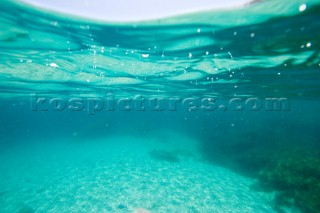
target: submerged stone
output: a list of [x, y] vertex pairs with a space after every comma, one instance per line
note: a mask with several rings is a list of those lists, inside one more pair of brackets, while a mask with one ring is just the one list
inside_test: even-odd
[[118, 205], [118, 209], [126, 209], [128, 207], [124, 206], [126, 205], [120, 204]]
[[179, 158], [172, 152], [161, 150], [157, 150], [150, 152], [151, 157], [156, 158], [154, 159], [170, 162], [179, 162]]

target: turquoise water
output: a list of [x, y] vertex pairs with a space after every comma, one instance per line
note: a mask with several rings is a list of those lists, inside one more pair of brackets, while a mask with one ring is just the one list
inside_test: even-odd
[[319, 52], [320, 24], [319, 19], [320, 5], [318, 1], [280, 1], [270, 0], [257, 2], [238, 8], [200, 12], [162, 19], [139, 22], [117, 23], [92, 20], [54, 12], [10, 1], [0, 1], [0, 101], [0, 212], [317, 212], [320, 207], [320, 160], [319, 109], [320, 61]]

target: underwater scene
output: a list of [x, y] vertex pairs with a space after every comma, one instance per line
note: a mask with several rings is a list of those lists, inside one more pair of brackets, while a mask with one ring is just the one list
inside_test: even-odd
[[36, 7], [20, 1], [5, 0], [0, 2], [0, 213], [87, 212], [111, 212], [150, 213], [175, 212], [179, 213], [244, 212], [317, 213], [320, 209], [320, 0], [300, 0], [282, 1], [276, 0], [254, 1], [241, 7], [200, 11], [151, 20], [114, 22], [87, 18]]

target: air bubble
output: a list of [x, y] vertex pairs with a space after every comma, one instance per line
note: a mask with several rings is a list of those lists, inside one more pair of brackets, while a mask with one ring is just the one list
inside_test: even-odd
[[142, 54], [141, 57], [144, 58], [148, 58], [149, 56], [149, 54]]
[[305, 11], [307, 7], [306, 4], [303, 4], [299, 6], [299, 11], [301, 12]]
[[56, 68], [59, 67], [56, 63], [50, 63], [50, 65], [49, 63], [50, 67]]

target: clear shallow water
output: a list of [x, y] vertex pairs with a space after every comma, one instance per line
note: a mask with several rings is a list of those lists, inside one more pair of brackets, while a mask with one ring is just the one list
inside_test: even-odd
[[[223, 11], [210, 11], [158, 20], [133, 23], [107, 23], [35, 9], [8, 1], [0, 2], [0, 80], [1, 115], [0, 120], [0, 212], [132, 212], [143, 209], [152, 212], [272, 212], [276, 211], [293, 212], [316, 212], [320, 204], [319, 171], [319, 92], [320, 74], [319, 43], [319, 5], [317, 1], [259, 2], [242, 8]], [[145, 110], [125, 110], [119, 103], [114, 111], [99, 106], [107, 98], [134, 98], [137, 94], [146, 98], [180, 98], [177, 109], [154, 110], [148, 105]], [[190, 110], [183, 102], [184, 98], [211, 98], [216, 100], [217, 106], [214, 110]], [[64, 102], [70, 104], [70, 99], [82, 97], [87, 108], [83, 110], [60, 109], [55, 105]], [[266, 98], [286, 98], [280, 110], [268, 109]], [[42, 98], [57, 98], [61, 101], [42, 106], [34, 97]], [[237, 110], [231, 98], [239, 98], [245, 109]], [[260, 110], [254, 107], [257, 102], [245, 102], [250, 98], [256, 98], [263, 106]]]

